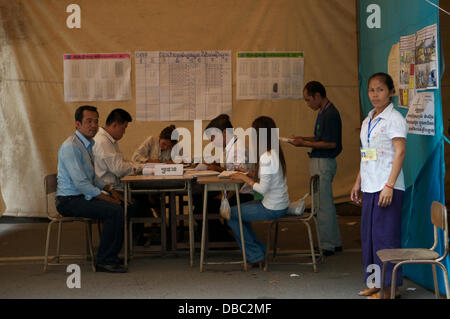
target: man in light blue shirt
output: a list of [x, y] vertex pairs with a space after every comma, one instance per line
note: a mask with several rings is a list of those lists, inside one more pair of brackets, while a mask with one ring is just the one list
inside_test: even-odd
[[[104, 224], [97, 254], [96, 267], [97, 271], [120, 273], [126, 271], [117, 255], [123, 246], [124, 213], [121, 203], [123, 196], [114, 191], [111, 186], [106, 184], [96, 177], [94, 169], [94, 156], [91, 149], [95, 143], [93, 139], [98, 129], [98, 113], [96, 107], [85, 105], [78, 108], [75, 113], [76, 132], [65, 140], [58, 152], [58, 173], [57, 178], [58, 182], [56, 194], [56, 208], [61, 215], [68, 217], [82, 217], [102, 220]], [[110, 196], [101, 191], [110, 192]]]

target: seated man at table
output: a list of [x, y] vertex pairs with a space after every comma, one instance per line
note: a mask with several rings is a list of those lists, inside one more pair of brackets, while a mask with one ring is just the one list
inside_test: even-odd
[[[124, 211], [121, 205], [123, 197], [96, 176], [94, 169], [94, 157], [92, 150], [94, 142], [93, 138], [98, 131], [98, 112], [96, 107], [84, 105], [78, 108], [75, 113], [75, 121], [76, 131], [64, 141], [58, 152], [58, 165], [56, 199], [56, 208], [61, 215], [67, 217], [82, 217], [102, 220], [104, 224], [96, 259], [96, 271], [123, 273], [127, 271], [121, 264], [118, 254], [122, 248], [124, 236]], [[110, 196], [101, 191], [110, 192]]]
[[[118, 141], [122, 139], [128, 126], [128, 123], [133, 121], [131, 116], [125, 109], [117, 108], [112, 111], [108, 116], [104, 127], [100, 127], [94, 138], [94, 144], [93, 149], [95, 168], [95, 173], [103, 182], [112, 186], [112, 188], [123, 194], [123, 185], [120, 179], [130, 174], [142, 172], [144, 164], [134, 163], [126, 159], [119, 148]], [[135, 217], [151, 216], [146, 195], [134, 195], [135, 204], [130, 205], [129, 215]], [[144, 225], [136, 222], [133, 226], [133, 234], [136, 245], [143, 245], [146, 241], [144, 234]]]

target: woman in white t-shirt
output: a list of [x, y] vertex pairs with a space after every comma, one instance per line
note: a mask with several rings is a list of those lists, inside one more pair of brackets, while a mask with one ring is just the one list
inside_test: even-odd
[[[375, 264], [382, 268], [382, 264], [376, 253], [379, 250], [401, 248], [401, 214], [405, 188], [402, 167], [406, 151], [406, 139], [408, 131], [407, 123], [401, 113], [394, 109], [391, 99], [395, 92], [393, 81], [389, 75], [384, 73], [378, 73], [371, 76], [369, 80], [369, 98], [374, 109], [370, 111], [367, 117], [362, 124], [360, 137], [361, 141], [361, 158], [360, 171], [351, 192], [351, 200], [357, 203], [362, 203], [361, 237], [365, 283], [372, 272], [368, 266]], [[393, 264], [389, 263], [386, 268], [384, 298], [390, 298], [391, 277]], [[373, 299], [380, 298], [379, 287], [365, 289], [358, 294]], [[401, 286], [402, 282], [402, 276], [400, 272], [397, 278], [396, 287]]]
[[[256, 131], [259, 142], [260, 136], [260, 130], [266, 137], [267, 150], [258, 150], [258, 154], [261, 154], [257, 163], [257, 170], [259, 178], [259, 183], [243, 173], [235, 173], [230, 177], [235, 180], [240, 180], [251, 186], [253, 190], [263, 195], [263, 199], [247, 202], [241, 205], [241, 209], [246, 257], [249, 267], [257, 266], [262, 267], [266, 249], [265, 245], [258, 239], [251, 226], [251, 222], [256, 221], [277, 219], [285, 215], [288, 209], [289, 203], [288, 189], [286, 178], [286, 165], [284, 155], [281, 148], [278, 147], [278, 130], [274, 121], [270, 117], [261, 116], [253, 122], [252, 126]], [[241, 249], [241, 241], [237, 206], [231, 207], [231, 218], [227, 221]], [[271, 144], [276, 141], [275, 145]]]

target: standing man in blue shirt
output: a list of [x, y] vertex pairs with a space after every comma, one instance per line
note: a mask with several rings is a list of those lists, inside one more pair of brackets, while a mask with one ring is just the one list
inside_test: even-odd
[[311, 147], [312, 151], [308, 153], [310, 160], [310, 175], [320, 175], [320, 191], [319, 210], [317, 214], [319, 233], [322, 251], [325, 256], [333, 255], [336, 252], [342, 251], [342, 241], [336, 214], [336, 209], [334, 204], [332, 188], [332, 182], [336, 172], [337, 166], [335, 158], [342, 152], [342, 125], [339, 112], [327, 97], [325, 88], [320, 82], [314, 81], [307, 83], [303, 91], [303, 95], [308, 107], [315, 111], [319, 112], [316, 120], [314, 133], [314, 137], [295, 137], [289, 142], [293, 145], [299, 147]]
[[106, 184], [96, 177], [94, 169], [94, 157], [92, 150], [94, 143], [93, 138], [98, 130], [98, 121], [99, 115], [96, 107], [85, 105], [78, 108], [75, 113], [75, 119], [76, 129], [75, 133], [66, 139], [60, 148], [58, 154], [58, 166], [56, 200], [56, 208], [61, 215], [68, 217], [82, 217], [102, 220], [104, 224], [99, 245], [96, 261], [96, 270], [105, 272], [122, 273], [128, 271], [122, 266], [118, 254], [123, 246], [124, 212], [121, 203], [123, 196], [114, 191], [111, 186]]

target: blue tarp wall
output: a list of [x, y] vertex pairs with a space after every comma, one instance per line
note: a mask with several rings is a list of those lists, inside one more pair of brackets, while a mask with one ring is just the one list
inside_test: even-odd
[[[433, 243], [433, 228], [430, 217], [430, 208], [433, 201], [445, 203], [444, 188], [445, 163], [444, 158], [444, 130], [442, 112], [441, 89], [433, 90], [435, 102], [435, 136], [429, 136], [408, 134], [407, 141], [407, 153], [403, 167], [406, 187], [404, 203], [402, 213], [402, 247], [407, 248], [430, 248]], [[400, 41], [400, 37], [412, 34], [429, 25], [438, 24], [438, 46], [439, 72], [441, 80], [444, 72], [443, 56], [441, 50], [439, 27], [439, 10], [424, 0], [359, 0], [359, 32], [360, 52], [359, 81], [362, 109], [364, 118], [372, 108], [367, 94], [368, 90], [368, 79], [374, 72], [388, 72], [388, 57], [392, 46]], [[431, 265], [408, 265], [403, 267], [404, 275], [415, 282], [430, 289], [434, 289]], [[373, 4], [379, 5], [381, 24], [379, 28], [370, 28], [371, 24], [367, 25], [367, 20], [374, 11], [368, 11], [368, 7]], [[442, 271], [438, 267], [438, 279], [441, 293], [445, 293]], [[443, 234], [440, 233], [437, 251], [442, 252], [444, 248]], [[406, 117], [407, 109], [396, 107]], [[444, 259], [444, 265], [448, 268], [449, 258]], [[434, 4], [439, 5], [439, 0], [431, 0]], [[397, 106], [398, 98], [393, 102]]]

